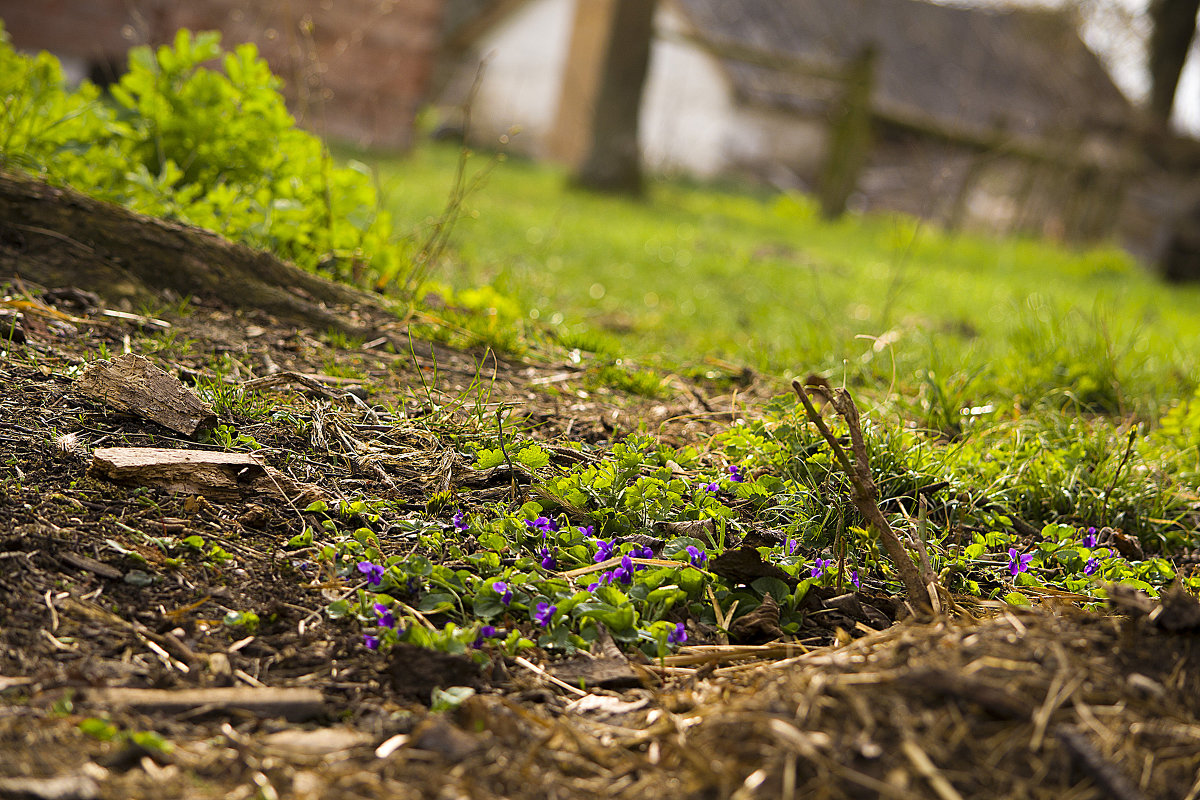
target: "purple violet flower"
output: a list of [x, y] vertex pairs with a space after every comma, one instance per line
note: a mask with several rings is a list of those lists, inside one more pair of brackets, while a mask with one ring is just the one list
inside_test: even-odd
[[787, 549], [789, 555], [794, 555], [796, 552], [800, 544], [799, 540], [788, 538], [787, 541]]
[[366, 576], [369, 585], [373, 586], [377, 586], [381, 584], [384, 573], [384, 567], [368, 561], [364, 561], [357, 564], [358, 571]]
[[557, 531], [559, 526], [553, 519], [544, 516], [540, 516], [534, 520], [525, 520], [525, 523], [531, 532], [536, 530], [541, 532], [543, 536], [548, 533]]
[[457, 510], [453, 516], [451, 522], [456, 532], [462, 533], [468, 530], [469, 526], [465, 519], [465, 513], [461, 510]]
[[1093, 575], [1098, 571], [1101, 565], [1099, 559], [1092, 557], [1085, 564], [1083, 571], [1085, 575]]
[[1089, 527], [1087, 532], [1082, 539], [1082, 543], [1084, 547], [1092, 548], [1096, 546], [1097, 542], [1097, 529], [1094, 527]]
[[373, 651], [377, 649], [380, 643], [380, 638], [369, 634], [364, 634], [363, 637], [364, 644], [368, 649]]
[[718, 492], [720, 487], [717, 483], [713, 482], [702, 486], [701, 488], [709, 492], [714, 494]]
[[707, 553], [692, 545], [688, 545], [686, 548], [691, 565], [698, 568], [702, 567], [707, 562]]
[[861, 588], [859, 576], [857, 569], [851, 571], [851, 582], [854, 586], [857, 589]]
[[594, 526], [584, 526], [578, 527], [579, 532], [585, 537], [591, 538], [594, 534]]
[[534, 615], [534, 620], [540, 627], [548, 627], [550, 624], [557, 609], [556, 605], [548, 604], [544, 602], [539, 602], [536, 607]]
[[1020, 573], [1028, 571], [1029, 564], [1033, 557], [1033, 553], [1027, 554], [1019, 554], [1015, 548], [1010, 548], [1008, 552], [1009, 558], [1009, 570], [1013, 578]]
[[503, 581], [495, 581], [492, 585], [493, 591], [500, 595], [500, 600], [502, 604], [506, 606], [510, 604], [513, 596], [512, 592], [507, 583]]
[[810, 571], [810, 577], [815, 578], [822, 577], [825, 573], [826, 569], [832, 564], [832, 559], [823, 559], [818, 557], [814, 559], [814, 565]]
[[610, 571], [606, 571], [600, 575], [598, 580], [588, 585], [587, 591], [594, 592], [601, 586], [610, 584], [613, 579], [613, 573]]
[[553, 570], [557, 568], [556, 560], [552, 551], [547, 547], [542, 547], [538, 552], [541, 566], [545, 569], [549, 570]]
[[396, 621], [392, 612], [388, 606], [380, 603], [375, 603], [373, 607], [378, 617], [377, 624], [382, 627], [393, 629], [396, 627]]
[[632, 572], [622, 567], [618, 567], [612, 571], [612, 578], [614, 581], [623, 585], [629, 585], [632, 581]]
[[497, 634], [497, 629], [491, 625], [483, 625], [478, 632], [477, 636], [471, 646], [475, 649], [480, 649], [486, 639], [494, 638]]
[[737, 483], [744, 482], [746, 479], [737, 465], [731, 465], [727, 468], [730, 474], [730, 480]]
[[687, 635], [684, 623], [681, 622], [676, 624], [675, 629], [668, 633], [667, 642], [674, 644], [682, 644], [687, 642]]
[[598, 549], [594, 557], [594, 563], [600, 563], [607, 560], [612, 557], [614, 549], [614, 544], [609, 541], [596, 539], [596, 544]]

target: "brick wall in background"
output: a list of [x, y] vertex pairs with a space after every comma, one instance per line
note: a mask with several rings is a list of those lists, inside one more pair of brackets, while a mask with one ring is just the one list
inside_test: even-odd
[[43, 50], [96, 65], [123, 64], [125, 51], [133, 45], [169, 43], [179, 28], [222, 31], [225, 47], [253, 40], [271, 67], [285, 81], [284, 92], [301, 125], [319, 134], [367, 146], [404, 149], [411, 141], [414, 116], [424, 96], [438, 50], [443, 0], [192, 0], [187, 3], [171, 0], [0, 0], [0, 17], [15, 46], [23, 49]]

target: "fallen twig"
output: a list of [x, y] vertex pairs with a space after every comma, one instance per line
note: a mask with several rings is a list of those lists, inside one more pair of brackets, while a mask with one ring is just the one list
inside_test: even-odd
[[[896, 567], [905, 586], [909, 601], [920, 608], [931, 609], [930, 592], [903, 544], [883, 515], [877, 503], [878, 491], [871, 476], [869, 461], [861, 430], [858, 410], [848, 392], [840, 388], [834, 391], [830, 403], [847, 424], [854, 461], [852, 466], [849, 456], [825, 423], [799, 381], [793, 381], [793, 386], [808, 416], [831, 447], [835, 457], [852, 484], [851, 499], [857, 509], [877, 533], [890, 559]], [[930, 586], [937, 584], [934, 576]]]

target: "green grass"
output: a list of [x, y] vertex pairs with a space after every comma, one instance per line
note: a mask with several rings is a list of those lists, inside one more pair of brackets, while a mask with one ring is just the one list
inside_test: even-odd
[[[656, 182], [644, 202], [568, 190], [559, 169], [510, 159], [498, 166], [482, 188], [470, 196], [435, 278], [459, 289], [489, 284], [515, 297], [531, 318], [571, 339], [598, 330], [617, 334], [627, 355], [642, 359], [664, 355], [670, 363], [703, 365], [706, 359], [732, 360], [781, 377], [817, 371], [881, 397], [890, 392], [935, 427], [955, 427], [960, 408], [997, 403], [1028, 408], [1042, 404], [1113, 413], [1136, 410], [1153, 419], [1170, 401], [1187, 395], [1200, 379], [1200, 289], [1166, 287], [1114, 246], [1075, 251], [1037, 241], [948, 234], [901, 215], [850, 216], [836, 223], [822, 222], [809, 198], [760, 190], [722, 191], [675, 182]], [[446, 200], [457, 158], [456, 147], [425, 144], [408, 157], [378, 164], [387, 200], [400, 230], [427, 227]], [[467, 168], [483, 168], [489, 156], [476, 155]]]

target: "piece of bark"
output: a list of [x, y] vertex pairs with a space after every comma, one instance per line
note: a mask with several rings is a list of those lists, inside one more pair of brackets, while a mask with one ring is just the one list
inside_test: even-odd
[[653, 526], [655, 530], [667, 533], [675, 537], [682, 536], [712, 540], [715, 533], [715, 523], [711, 518], [702, 520], [689, 520], [673, 522], [655, 522]]
[[25, 777], [19, 778], [0, 778], [0, 797], [4, 800], [92, 800], [101, 796], [99, 784], [90, 777], [77, 775], [42, 778]]
[[283, 755], [298, 756], [325, 756], [374, 743], [375, 737], [370, 734], [344, 727], [335, 727], [310, 730], [287, 729], [266, 735], [262, 741], [270, 749]]
[[148, 359], [136, 354], [125, 354], [108, 361], [102, 360], [89, 363], [74, 384], [74, 392], [103, 403], [119, 411], [133, 414], [148, 419], [186, 436], [192, 436], [199, 430], [210, 429], [216, 425], [217, 418], [211, 407], [203, 402], [175, 377], [152, 364]]
[[797, 579], [777, 566], [763, 560], [761, 555], [755, 547], [740, 546], [725, 551], [711, 560], [708, 566], [709, 571], [737, 585], [749, 585], [758, 578], [767, 577], [775, 578], [794, 588], [798, 583]]
[[739, 644], [761, 644], [781, 638], [785, 635], [779, 626], [780, 616], [780, 608], [770, 593], [766, 593], [761, 603], [757, 608], [743, 616], [736, 619], [729, 625], [730, 640]]
[[1140, 561], [1145, 559], [1144, 551], [1139, 540], [1133, 536], [1106, 526], [1099, 531], [1096, 542], [1101, 545], [1107, 545], [1113, 547], [1125, 558], [1130, 561]]
[[205, 709], [214, 714], [227, 714], [237, 711], [249, 712], [263, 718], [283, 717], [291, 721], [304, 721], [320, 715], [325, 711], [325, 701], [320, 691], [308, 688], [278, 688], [216, 687], [175, 690], [124, 688], [111, 688], [86, 690], [81, 700], [91, 706], [108, 708], [121, 707], [148, 713], [157, 712], [173, 714], [201, 709]]
[[259, 462], [253, 455], [245, 453], [155, 448], [131, 448], [119, 447], [95, 449], [89, 471], [90, 475], [121, 483], [157, 487], [170, 492], [201, 495], [212, 500], [226, 501], [265, 495], [310, 502], [324, 496], [319, 488], [309, 484], [297, 483], [278, 471]]
[[408, 743], [410, 748], [438, 754], [449, 763], [457, 763], [486, 748], [488, 742], [480, 736], [470, 734], [454, 725], [442, 715], [433, 715], [419, 725], [413, 733]]
[[117, 580], [123, 578], [123, 573], [114, 567], [87, 556], [69, 551], [65, 551], [58, 554], [60, 560], [72, 566], [112, 580]]
[[613, 690], [642, 687], [643, 683], [638, 674], [630, 665], [628, 660], [623, 656], [619, 658], [603, 657], [579, 657], [551, 665], [547, 671], [555, 677], [571, 685], [589, 690], [600, 688]]

